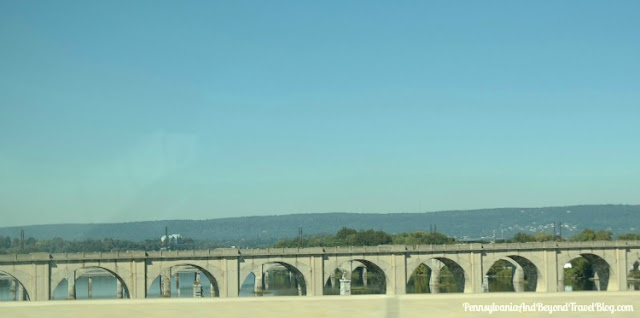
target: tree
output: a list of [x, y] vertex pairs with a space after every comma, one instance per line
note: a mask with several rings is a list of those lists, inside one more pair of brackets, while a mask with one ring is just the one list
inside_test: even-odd
[[29, 237], [25, 242], [25, 246], [34, 246], [36, 243], [36, 239], [32, 237]]
[[349, 228], [345, 227], [343, 227], [337, 232], [336, 236], [337, 238], [342, 240], [346, 240], [348, 236], [355, 234], [357, 234], [357, 231], [354, 229]]
[[599, 241], [611, 241], [613, 236], [613, 233], [610, 231], [601, 230], [596, 233], [596, 240]]
[[640, 240], [640, 234], [632, 233], [626, 233], [624, 234], [620, 234], [618, 237], [619, 240]]
[[537, 233], [533, 235], [533, 239], [537, 242], [553, 241], [554, 239], [553, 235], [549, 233]]
[[11, 248], [16, 249], [20, 249], [21, 247], [21, 240], [18, 238], [14, 238], [11, 245]]
[[592, 229], [584, 229], [583, 231], [577, 234], [570, 238], [570, 241], [608, 241], [612, 240], [612, 236], [613, 236], [612, 232], [603, 230], [597, 232]]
[[535, 240], [535, 238], [531, 235], [529, 235], [525, 233], [520, 232], [515, 235], [514, 236], [512, 239], [513, 242], [525, 243], [526, 242], [534, 242]]
[[0, 248], [10, 248], [11, 246], [11, 239], [9, 236], [3, 237], [5, 236], [0, 236]]
[[440, 233], [413, 232], [415, 233], [402, 233], [393, 237], [393, 244], [410, 245], [415, 245], [438, 244], [450, 244], [456, 241], [452, 238]]
[[583, 279], [588, 278], [593, 276], [593, 269], [592, 265], [589, 261], [582, 257], [578, 257], [570, 262], [572, 267], [565, 270], [565, 279]]

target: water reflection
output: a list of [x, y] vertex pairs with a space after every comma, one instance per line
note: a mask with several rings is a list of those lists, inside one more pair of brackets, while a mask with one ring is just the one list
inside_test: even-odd
[[274, 271], [269, 271], [264, 274], [261, 288], [256, 289], [256, 276], [252, 273], [247, 277], [241, 286], [239, 293], [239, 297], [270, 296], [297, 296], [302, 294], [302, 287], [293, 273], [287, 270], [276, 270]]
[[[170, 298], [194, 298], [194, 288], [198, 293], [201, 289], [201, 297], [211, 297], [212, 290], [210, 281], [207, 276], [200, 272], [195, 270], [191, 272], [180, 272], [171, 276], [170, 281]], [[147, 298], [162, 298], [161, 276], [158, 276], [152, 283], [147, 295]], [[214, 297], [216, 292], [213, 289]]]
[[[336, 269], [331, 277], [327, 281], [324, 287], [323, 292], [324, 295], [340, 295], [340, 280], [344, 274], [350, 279], [350, 291], [351, 295], [380, 294], [386, 294], [386, 286], [385, 277], [383, 271], [372, 264], [365, 265], [365, 263], [355, 261], [343, 270]], [[351, 272], [350, 278], [347, 270], [355, 265], [355, 267]]]
[[568, 278], [564, 280], [564, 290], [568, 292], [571, 291], [598, 291], [598, 282], [588, 278]]
[[29, 300], [29, 296], [24, 288], [24, 286], [16, 280], [7, 276], [3, 276], [5, 277], [0, 277], [0, 301], [14, 301]]
[[[93, 276], [90, 278], [86, 276], [81, 276], [76, 279], [75, 284], [75, 291], [76, 299], [80, 300], [85, 299], [114, 299], [119, 298], [117, 290], [118, 287], [117, 280], [114, 276]], [[65, 300], [69, 299], [68, 282], [66, 279], [57, 285], [52, 294], [52, 300]], [[122, 296], [128, 299], [128, 295], [125, 289]], [[88, 286], [91, 279], [91, 287]]]
[[[439, 274], [435, 273], [427, 266], [422, 264], [416, 268], [410, 277], [407, 287], [407, 293], [459, 293], [463, 292], [463, 282], [457, 281], [460, 279], [464, 279], [458, 269], [457, 269], [452, 272], [447, 266], [443, 266], [439, 271]], [[458, 275], [454, 275], [455, 271]], [[435, 277], [432, 275], [438, 275]]]

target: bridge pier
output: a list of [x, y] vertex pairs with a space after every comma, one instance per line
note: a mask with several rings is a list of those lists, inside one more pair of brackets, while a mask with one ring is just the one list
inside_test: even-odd
[[17, 285], [18, 283], [16, 279], [11, 279], [11, 288], [10, 286], [11, 299], [12, 301], [16, 301], [17, 299]]
[[429, 279], [429, 286], [430, 292], [435, 294], [440, 292], [439, 287], [440, 272], [440, 268], [438, 267], [431, 267], [430, 266], [431, 272]]
[[167, 271], [164, 271], [161, 277], [162, 292], [162, 296], [166, 298], [170, 298], [171, 296], [171, 275], [170, 270], [165, 270]]
[[607, 290], [610, 291], [626, 291], [628, 288], [627, 277], [630, 270], [627, 266], [628, 261], [626, 249], [617, 248], [614, 254], [617, 266], [612, 266], [610, 271], [609, 282]]
[[181, 296], [180, 283], [180, 272], [176, 273], [175, 283], [175, 287], [179, 298]]
[[116, 292], [118, 300], [123, 298], [123, 289], [121, 281], [118, 279], [116, 279]]
[[482, 263], [483, 251], [473, 251], [470, 255], [471, 271], [468, 276], [469, 276], [468, 282], [470, 282], [469, 288], [465, 282], [465, 293], [471, 292], [474, 293], [480, 293], [484, 292], [483, 283], [484, 277], [484, 273]]
[[24, 288], [22, 284], [18, 284], [18, 301], [24, 301], [25, 299], [25, 292]]
[[264, 288], [265, 290], [269, 290], [269, 271], [265, 271], [263, 276]]
[[221, 294], [219, 295], [222, 297], [226, 297], [235, 298], [239, 296], [240, 278], [239, 261], [239, 257], [226, 257], [221, 261], [222, 268], [225, 274], [223, 278], [220, 290]]
[[255, 277], [254, 282], [254, 293], [261, 296], [263, 292], [262, 283], [263, 285], [263, 280], [262, 275], [259, 276], [258, 274], [254, 273]]
[[564, 283], [565, 277], [565, 273], [564, 264], [560, 264], [558, 263], [557, 267], [556, 280], [557, 278], [556, 286], [557, 290], [551, 290], [551, 292], [555, 292], [556, 291], [561, 292], [565, 292], [566, 288]]
[[429, 288], [431, 293], [440, 293], [439, 284], [440, 286], [440, 279], [441, 269], [446, 265], [437, 259], [433, 258], [424, 264], [429, 268], [430, 272], [429, 283]]
[[539, 269], [541, 275], [538, 276], [538, 286], [537, 291], [544, 292], [551, 292], [564, 291], [564, 272], [563, 264], [558, 263], [557, 252], [554, 248], [550, 250], [545, 250], [538, 252], [543, 263], [535, 265], [542, 265]]
[[[324, 272], [324, 258], [322, 254], [318, 255], [311, 255], [309, 261], [311, 266], [311, 270], [310, 274], [311, 282], [306, 282], [306, 294], [312, 296], [323, 296], [324, 281], [325, 283]], [[301, 288], [298, 294], [302, 294]]]
[[363, 284], [364, 287], [367, 287], [367, 268], [366, 266], [361, 268], [361, 277]]
[[92, 299], [93, 297], [93, 280], [92, 276], [88, 276], [88, 299]]
[[514, 291], [517, 292], [524, 292], [525, 290], [525, 278], [524, 271], [522, 267], [518, 265], [512, 267], [513, 272], [512, 277], [512, 282], [514, 287]]
[[[122, 282], [128, 293], [128, 297], [132, 299], [144, 299], [147, 295], [147, 269], [151, 264], [146, 262], [146, 252], [131, 252], [136, 257], [133, 259], [127, 259], [126, 263], [123, 262], [120, 266], [126, 269], [126, 275], [119, 275], [124, 281]], [[162, 285], [160, 281], [159, 289], [162, 289]]]
[[337, 281], [335, 276], [335, 272], [331, 272], [330, 277], [329, 283], [332, 289], [336, 289], [337, 285]]
[[67, 282], [68, 280], [68, 299], [73, 300], [77, 299], [76, 298], [75, 284], [76, 280], [75, 271], [68, 277]]

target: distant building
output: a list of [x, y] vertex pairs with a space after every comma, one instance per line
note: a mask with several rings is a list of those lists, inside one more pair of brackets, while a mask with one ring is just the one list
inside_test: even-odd
[[[163, 235], [161, 238], [161, 243], [165, 244], [169, 245], [175, 245], [182, 244], [183, 240], [183, 238], [181, 234], [172, 234], [170, 235]], [[168, 240], [168, 244], [167, 244], [167, 240]]]

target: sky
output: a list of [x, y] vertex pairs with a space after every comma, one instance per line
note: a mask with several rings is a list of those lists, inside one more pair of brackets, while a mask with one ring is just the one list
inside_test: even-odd
[[320, 212], [388, 213], [507, 207], [535, 207], [582, 204], [640, 204], [640, 21], [639, 1], [128, 1], [0, 1], [0, 226], [59, 223], [112, 222], [176, 219], [194, 219]]

